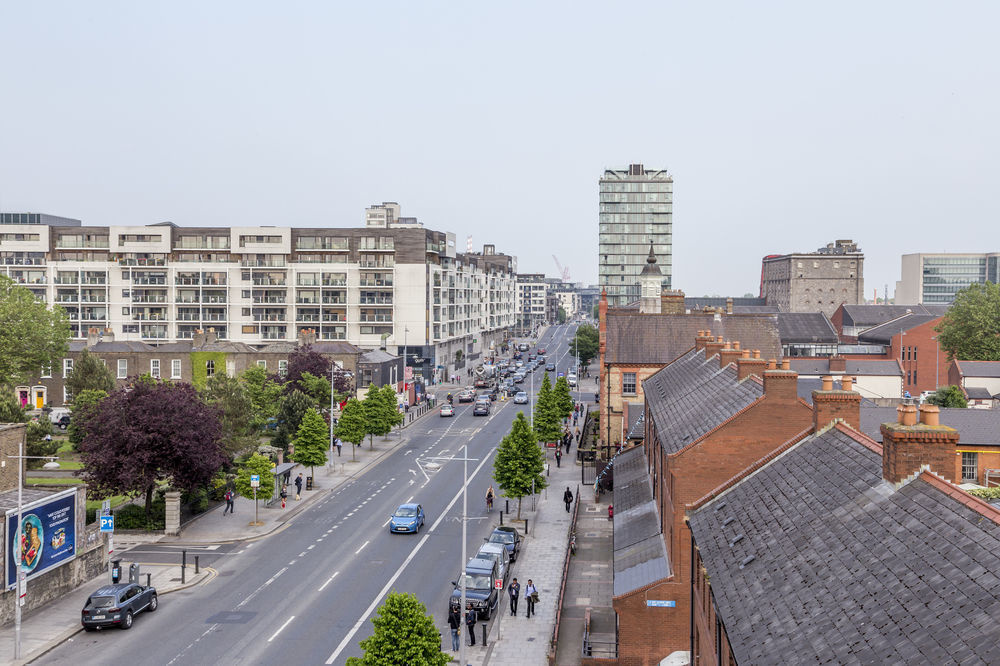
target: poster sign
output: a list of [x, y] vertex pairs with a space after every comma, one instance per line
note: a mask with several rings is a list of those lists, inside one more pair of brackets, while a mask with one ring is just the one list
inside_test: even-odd
[[75, 558], [76, 489], [66, 491], [26, 505], [22, 507], [21, 538], [16, 541], [17, 523], [17, 509], [7, 511], [5, 522], [7, 551], [5, 555], [5, 582], [8, 590], [15, 587], [19, 571], [29, 580], [49, 570], [65, 564]]
[[676, 601], [672, 600], [646, 600], [647, 607], [667, 607], [672, 608], [676, 607]]

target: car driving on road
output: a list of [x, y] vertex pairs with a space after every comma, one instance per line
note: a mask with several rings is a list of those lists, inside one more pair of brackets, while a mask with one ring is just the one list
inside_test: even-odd
[[528, 399], [527, 393], [523, 391], [519, 391], [514, 397], [514, 404], [528, 404], [529, 400]]
[[441, 405], [440, 412], [440, 416], [445, 417], [453, 417], [455, 413], [453, 406], [449, 404]]
[[389, 526], [390, 533], [418, 533], [420, 528], [425, 523], [425, 514], [420, 504], [406, 503], [399, 506], [394, 514], [390, 517]]
[[574, 387], [577, 386], [577, 377], [576, 375], [571, 373], [567, 377], [567, 382], [570, 387]]
[[490, 413], [490, 409], [491, 403], [488, 396], [485, 401], [481, 400], [477, 401], [474, 406], [472, 411], [473, 416], [488, 416]]
[[458, 400], [460, 403], [473, 402], [476, 397], [475, 391], [471, 390], [464, 390], [458, 394]]
[[131, 628], [134, 616], [145, 610], [154, 611], [158, 608], [158, 598], [155, 588], [151, 586], [144, 586], [134, 583], [118, 583], [101, 587], [89, 596], [81, 614], [81, 624], [87, 632], [108, 626], [119, 626], [123, 631]]
[[547, 371], [554, 371], [555, 369], [555, 364], [551, 362], [547, 363], [546, 362], [545, 369]]

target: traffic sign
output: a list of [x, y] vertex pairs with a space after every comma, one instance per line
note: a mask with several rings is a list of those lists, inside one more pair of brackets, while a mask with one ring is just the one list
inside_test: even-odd
[[502, 579], [495, 579], [494, 585], [496, 590], [501, 590], [503, 585], [503, 583]]
[[250, 478], [250, 484], [252, 488], [257, 488], [260, 484], [260, 478], [258, 474], [252, 474]]
[[108, 515], [100, 515], [100, 532], [114, 532], [114, 517], [113, 513]]

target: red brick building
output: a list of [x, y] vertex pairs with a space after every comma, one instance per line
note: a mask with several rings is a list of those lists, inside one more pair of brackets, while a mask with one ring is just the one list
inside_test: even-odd
[[868, 329], [858, 336], [858, 344], [884, 345], [884, 354], [863, 356], [868, 359], [883, 358], [887, 360], [898, 359], [904, 371], [903, 388], [915, 397], [926, 391], [933, 391], [947, 382], [948, 364], [947, 356], [941, 349], [936, 338], [937, 334], [934, 329], [941, 323], [942, 316], [923, 314], [908, 314], [884, 324]]

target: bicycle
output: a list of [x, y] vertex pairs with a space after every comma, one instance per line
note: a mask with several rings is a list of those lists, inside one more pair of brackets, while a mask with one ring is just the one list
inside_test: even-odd
[[493, 497], [491, 496], [487, 496], [486, 498], [486, 502], [487, 510], [488, 512], [492, 511], [493, 507]]

